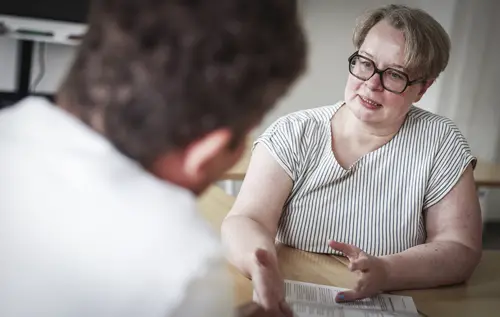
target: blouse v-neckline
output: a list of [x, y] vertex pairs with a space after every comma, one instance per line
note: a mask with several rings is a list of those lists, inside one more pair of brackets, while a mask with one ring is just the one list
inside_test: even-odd
[[346, 173], [352, 172], [361, 166], [367, 160], [380, 152], [390, 149], [393, 144], [399, 139], [401, 132], [406, 125], [409, 114], [413, 111], [413, 105], [409, 110], [403, 123], [395, 135], [388, 141], [382, 145], [375, 149], [366, 153], [358, 158], [347, 168], [343, 167], [339, 162], [334, 152], [333, 147], [334, 138], [333, 131], [333, 126], [332, 122], [335, 115], [337, 114], [338, 110], [345, 106], [345, 102], [340, 102], [332, 108], [333, 110], [326, 124], [328, 124], [328, 128], [326, 129], [329, 133], [329, 142], [327, 142], [327, 145], [329, 152], [335, 165]]

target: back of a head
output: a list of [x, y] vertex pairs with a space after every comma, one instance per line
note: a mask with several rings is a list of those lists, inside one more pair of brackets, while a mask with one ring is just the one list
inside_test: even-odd
[[230, 128], [237, 142], [256, 124], [301, 74], [305, 67], [306, 46], [305, 39], [299, 20], [296, 1], [288, 0], [218, 0], [211, 1], [194, 0], [94, 0], [89, 19], [89, 28], [71, 69], [58, 94], [58, 98], [70, 112], [107, 137], [121, 152], [144, 165], [148, 165], [160, 155], [172, 150], [181, 149], [209, 132], [222, 127]]
[[448, 63], [451, 47], [449, 36], [442, 26], [429, 14], [422, 9], [407, 7], [409, 6], [392, 4], [374, 9], [367, 12], [358, 19], [353, 35], [353, 44], [358, 50], [369, 31], [374, 25], [383, 20], [387, 21], [391, 25], [395, 28], [402, 31], [405, 37], [405, 67], [415, 75], [427, 79], [436, 79], [442, 71], [444, 71]]

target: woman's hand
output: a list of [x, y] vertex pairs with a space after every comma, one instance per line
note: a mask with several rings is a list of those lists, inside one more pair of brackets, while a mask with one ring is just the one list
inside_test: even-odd
[[388, 271], [386, 263], [381, 259], [367, 254], [355, 246], [343, 243], [333, 241], [329, 241], [329, 246], [334, 250], [342, 252], [350, 261], [349, 268], [350, 271], [359, 273], [355, 288], [351, 290], [339, 293], [336, 298], [336, 302], [352, 301], [375, 296], [383, 291], [387, 283], [388, 275]]
[[251, 273], [253, 286], [256, 296], [256, 302], [262, 306], [267, 312], [271, 313], [275, 316], [293, 317], [293, 314], [285, 300], [284, 281], [279, 272], [278, 263], [266, 250], [258, 249], [254, 255], [254, 265]]

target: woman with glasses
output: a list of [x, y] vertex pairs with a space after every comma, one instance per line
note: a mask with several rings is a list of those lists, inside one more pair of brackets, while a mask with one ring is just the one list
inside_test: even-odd
[[[257, 140], [247, 175], [235, 204], [222, 226], [223, 239], [228, 247], [230, 261], [252, 280], [259, 301], [270, 310], [284, 307], [283, 284], [277, 265], [275, 241], [309, 252], [340, 254], [349, 257], [351, 270], [359, 273], [357, 287], [338, 295], [337, 301], [349, 301], [372, 296], [380, 292], [401, 289], [427, 288], [462, 282], [468, 278], [478, 263], [481, 252], [481, 215], [473, 177], [473, 168], [476, 161], [464, 137], [452, 121], [414, 106], [447, 65], [450, 51], [450, 39], [439, 23], [424, 11], [398, 5], [390, 5], [373, 10], [360, 19], [353, 35], [355, 51], [347, 60], [348, 71], [344, 99], [334, 105], [300, 111], [280, 118]], [[259, 265], [256, 258], [267, 260], [267, 265]]]

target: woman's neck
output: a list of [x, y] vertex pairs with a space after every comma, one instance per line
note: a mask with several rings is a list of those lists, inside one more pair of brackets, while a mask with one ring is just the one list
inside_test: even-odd
[[338, 111], [343, 110], [336, 123], [340, 129], [336, 130], [356, 144], [363, 145], [377, 145], [384, 144], [391, 140], [398, 132], [404, 121], [404, 117], [398, 122], [391, 124], [370, 124], [360, 121], [347, 107], [343, 107]]

